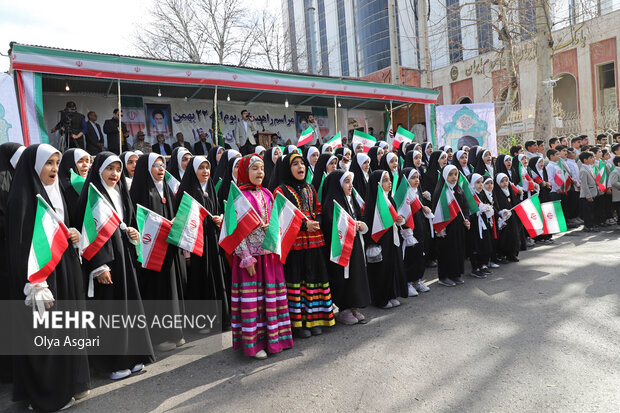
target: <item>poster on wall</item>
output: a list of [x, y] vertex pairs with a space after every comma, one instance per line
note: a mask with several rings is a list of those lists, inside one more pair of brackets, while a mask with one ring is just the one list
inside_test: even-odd
[[145, 109], [148, 121], [147, 122], [147, 135], [150, 137], [152, 142], [155, 142], [157, 134], [163, 134], [166, 138], [167, 143], [171, 143], [172, 133], [172, 129], [171, 108], [170, 104], [145, 103]]
[[8, 142], [12, 142], [23, 143], [23, 138], [21, 124], [17, 102], [17, 96], [15, 91], [14, 80], [12, 76], [4, 73], [0, 73], [0, 144]]
[[301, 132], [308, 128], [308, 116], [312, 114], [311, 112], [301, 111], [295, 111], [296, 131], [296, 136], [298, 139], [301, 133]]
[[321, 136], [321, 138], [326, 137], [330, 133], [329, 122], [328, 112], [326, 108], [316, 107], [312, 107], [312, 113], [315, 119], [316, 124], [318, 125]]
[[451, 105], [443, 105], [435, 107], [436, 113], [436, 128], [437, 146], [450, 145], [455, 151], [459, 148], [465, 145], [470, 147], [477, 145], [487, 148], [492, 152], [493, 156], [497, 156], [497, 148], [495, 122], [495, 110], [494, 103], [482, 103]]

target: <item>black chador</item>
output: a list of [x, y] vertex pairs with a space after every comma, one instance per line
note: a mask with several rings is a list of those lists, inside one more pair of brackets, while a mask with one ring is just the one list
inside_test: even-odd
[[83, 156], [89, 156], [88, 152], [78, 148], [70, 148], [63, 155], [59, 167], [58, 176], [60, 187], [68, 209], [69, 216], [71, 221], [71, 226], [82, 229], [76, 223], [82, 219], [77, 214], [77, 202], [80, 194], [71, 183], [71, 171], [79, 175], [77, 167], [77, 163]]
[[[168, 245], [161, 271], [157, 272], [142, 268], [138, 269], [138, 278], [141, 295], [143, 300], [158, 300], [157, 315], [179, 315], [183, 313], [183, 296], [186, 283], [186, 265], [179, 249], [171, 245]], [[131, 198], [135, 209], [138, 204], [145, 207], [169, 220], [174, 219], [174, 196], [169, 187], [164, 180], [156, 180], [152, 173], [163, 172], [163, 156], [152, 153], [147, 156], [142, 156], [138, 159], [130, 192]], [[182, 342], [183, 334], [181, 329], [166, 329], [150, 328], [151, 338], [154, 345], [177, 343]], [[147, 316], [152, 316], [149, 306], [146, 305]], [[161, 167], [154, 166], [157, 162]]]
[[[202, 257], [191, 253], [189, 262], [186, 300], [221, 300], [223, 323], [225, 327], [230, 324], [229, 298], [230, 284], [225, 281], [225, 265], [219, 253], [218, 242], [219, 233], [217, 226], [214, 222], [212, 216], [218, 216], [223, 212], [219, 210], [217, 197], [210, 177], [206, 182], [200, 182], [198, 175], [203, 172], [200, 168], [206, 168], [210, 170], [210, 163], [204, 156], [193, 157], [188, 165], [179, 189], [179, 194], [187, 193], [209, 211], [211, 215], [205, 218], [203, 231], [204, 239], [204, 249]], [[182, 197], [178, 196], [176, 201], [175, 210], [178, 209]]]
[[[101, 306], [103, 301], [112, 301], [107, 308], [110, 314], [117, 314], [126, 310], [124, 315], [143, 315], [145, 311], [142, 307], [137, 275], [136, 241], [131, 241], [128, 235], [127, 227], [136, 228], [135, 212], [122, 171], [118, 175], [118, 182], [111, 186], [102, 179], [104, 169], [122, 165], [120, 158], [111, 152], [105, 151], [97, 155], [90, 170], [77, 204], [78, 215], [82, 217], [77, 225], [81, 229], [85, 209], [87, 205], [88, 189], [91, 182], [114, 209], [121, 220], [121, 224], [115, 231], [110, 238], [90, 260], [83, 258], [82, 262], [87, 288], [87, 297], [98, 301]], [[97, 331], [98, 335], [107, 335], [106, 340], [114, 340], [117, 344], [121, 342], [126, 349], [130, 347], [144, 349], [143, 355], [120, 354], [112, 356], [99, 356], [91, 357], [92, 366], [101, 372], [110, 373], [128, 369], [138, 371], [137, 365], [152, 362], [154, 358], [148, 329], [131, 328], [133, 329], [109, 329]], [[97, 277], [108, 270], [113, 284], [103, 284]], [[119, 302], [126, 302], [125, 306], [118, 306]]]
[[[38, 193], [69, 226], [69, 218], [66, 206], [59, 187], [57, 177], [53, 184], [45, 185], [39, 176], [55, 153], [60, 161], [60, 152], [48, 144], [31, 145], [25, 149], [19, 161], [8, 197], [6, 218], [8, 223], [7, 232], [11, 290], [11, 299], [25, 301], [24, 286], [36, 287], [27, 280], [29, 254], [33, 233]], [[76, 351], [75, 355], [66, 356], [50, 355], [28, 355], [14, 356], [13, 384], [13, 401], [27, 400], [36, 411], [57, 411], [71, 402], [73, 396], [86, 391], [90, 387], [88, 359], [85, 351]], [[45, 280], [48, 288], [54, 299], [54, 310], [65, 311], [84, 311], [84, 288], [78, 253], [69, 240], [69, 245], [56, 267]], [[15, 329], [11, 335], [35, 333], [31, 328], [33, 309], [24, 305], [22, 311], [11, 313]], [[65, 331], [49, 329], [45, 331], [49, 339], [65, 340]], [[74, 336], [86, 337], [86, 331], [77, 330]], [[43, 287], [42, 283], [35, 283], [37, 287]]]

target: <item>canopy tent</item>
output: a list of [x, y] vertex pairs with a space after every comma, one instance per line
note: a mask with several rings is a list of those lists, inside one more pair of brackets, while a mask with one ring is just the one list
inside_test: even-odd
[[22, 110], [22, 123], [39, 124], [40, 134], [33, 130], [37, 127], [24, 127], [24, 143], [45, 141], [45, 126], [41, 127], [43, 107], [39, 96], [43, 93], [64, 92], [67, 82], [71, 83], [71, 92], [104, 96], [115, 95], [119, 85], [123, 95], [150, 97], [161, 95], [188, 100], [212, 99], [217, 86], [220, 100], [229, 96], [233, 101], [245, 104], [256, 102], [284, 104], [285, 100], [291, 106], [307, 106], [333, 108], [337, 100], [339, 108], [381, 111], [392, 104], [435, 104], [439, 91], [412, 87], [370, 82], [355, 79], [303, 74], [221, 65], [180, 62], [68, 50], [12, 43], [10, 51], [11, 70], [17, 73], [19, 99]]

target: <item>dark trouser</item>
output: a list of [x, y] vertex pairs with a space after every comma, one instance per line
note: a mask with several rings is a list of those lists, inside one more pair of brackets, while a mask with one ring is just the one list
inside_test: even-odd
[[580, 198], [581, 207], [582, 213], [582, 218], [584, 221], [584, 226], [587, 228], [591, 228], [595, 226], [594, 217], [594, 202], [590, 202], [585, 198]]
[[617, 215], [618, 222], [620, 222], [620, 201], [616, 201], [618, 202], [613, 202], [612, 205], [613, 210], [616, 212], [616, 217]]
[[244, 145], [240, 147], [240, 152], [243, 156], [254, 153], [255, 147], [255, 146], [250, 143], [249, 138]]

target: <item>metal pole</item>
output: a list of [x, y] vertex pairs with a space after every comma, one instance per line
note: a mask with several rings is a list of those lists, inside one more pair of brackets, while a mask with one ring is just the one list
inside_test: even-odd
[[419, 42], [421, 45], [422, 52], [421, 56], [421, 72], [423, 76], [421, 84], [427, 88], [432, 88], [432, 66], [428, 38], [428, 19], [427, 0], [419, 0], [419, 7], [421, 11], [420, 20], [419, 19], [420, 24], [418, 36]]
[[335, 136], [338, 132], [338, 121], [337, 104], [337, 98], [338, 97], [334, 96], [334, 104], [335, 122]]
[[218, 123], [217, 102], [218, 86], [216, 85], [215, 89], [213, 111], [214, 111], [213, 115], [215, 118], [215, 128], [213, 132], [213, 143], [216, 147], [219, 143], [219, 138], [218, 129], [219, 131]]
[[121, 90], [120, 77], [117, 81], [118, 103], [118, 110], [119, 122], [118, 126], [119, 136], [119, 154], [123, 152], [122, 141], [123, 137], [122, 126], [122, 121], [121, 100]]
[[390, 49], [391, 71], [392, 84], [401, 85], [400, 73], [400, 69], [398, 47], [397, 27], [396, 20], [396, 4], [395, 0], [388, 0], [388, 11], [389, 31]]

